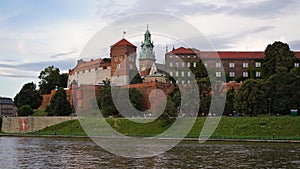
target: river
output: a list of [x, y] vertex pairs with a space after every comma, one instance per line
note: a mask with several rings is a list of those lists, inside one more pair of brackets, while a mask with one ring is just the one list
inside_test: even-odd
[[55, 138], [33, 137], [8, 137], [2, 136], [0, 139], [0, 168], [6, 169], [13, 168], [39, 168], [43, 169], [48, 168], [120, 168], [185, 168], [300, 168], [300, 144], [280, 143], [248, 143], [226, 142], [208, 142], [201, 144], [195, 141], [184, 141], [165, 153], [154, 157], [136, 159], [121, 157], [115, 155], [107, 152], [98, 146], [92, 140], [85, 138]]

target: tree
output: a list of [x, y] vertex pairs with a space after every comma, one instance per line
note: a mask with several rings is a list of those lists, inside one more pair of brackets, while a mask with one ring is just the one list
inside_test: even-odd
[[114, 116], [118, 115], [118, 112], [113, 102], [111, 91], [110, 81], [103, 81], [104, 85], [104, 87], [100, 89], [100, 96], [97, 101], [99, 107], [101, 112], [104, 117]]
[[235, 109], [239, 111], [238, 112], [252, 116], [257, 116], [255, 115], [266, 113], [267, 111], [267, 98], [264, 92], [263, 87], [263, 81], [259, 79], [247, 79], [243, 84], [237, 91], [236, 96], [235, 94], [234, 105]]
[[71, 114], [72, 112], [71, 106], [68, 100], [67, 101], [67, 96], [65, 91], [64, 88], [60, 87], [53, 96], [50, 101], [50, 105], [46, 107], [46, 112], [48, 112], [48, 116], [66, 116]]
[[298, 108], [300, 100], [299, 96], [300, 84], [300, 79], [295, 72], [279, 72], [266, 79], [265, 82], [265, 91], [267, 96], [270, 100], [270, 108], [272, 113], [279, 114], [288, 114], [290, 113], [290, 109]]
[[131, 80], [130, 83], [131, 84], [136, 84], [143, 83], [142, 79], [140, 75], [137, 70], [130, 69], [129, 72], [129, 79]]
[[18, 116], [28, 116], [33, 114], [34, 113], [31, 107], [29, 106], [31, 105], [25, 105], [21, 106], [19, 109], [18, 107], [17, 113], [18, 111]]
[[41, 95], [36, 89], [36, 85], [32, 82], [24, 85], [18, 94], [14, 97], [14, 101], [17, 107], [20, 107], [24, 105], [31, 105], [29, 106], [33, 109], [37, 109], [41, 104], [43, 99]]
[[42, 80], [39, 83], [39, 89], [42, 94], [50, 94], [52, 90], [56, 88], [56, 86], [59, 87], [66, 87], [67, 85], [68, 74], [60, 74], [60, 70], [52, 65], [46, 68], [42, 71], [41, 71], [39, 76], [38, 78]]
[[264, 73], [264, 78], [266, 79], [273, 75], [273, 74], [284, 71], [287, 72], [289, 72], [294, 66], [295, 57], [293, 52], [290, 49], [288, 44], [277, 41], [272, 44], [269, 44], [265, 50], [264, 55], [265, 53], [265, 56], [262, 65]]
[[232, 87], [227, 91], [226, 96], [226, 100], [225, 104], [224, 113], [225, 114], [227, 115], [233, 113], [234, 109], [234, 105], [235, 91], [233, 87]]

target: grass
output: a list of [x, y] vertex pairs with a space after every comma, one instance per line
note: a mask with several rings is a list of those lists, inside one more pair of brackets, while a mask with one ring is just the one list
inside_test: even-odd
[[[300, 139], [300, 117], [223, 117], [221, 120], [212, 137], [217, 138], [243, 138], [266, 139], [272, 139], [274, 133], [276, 138], [296, 139]], [[165, 120], [156, 120], [152, 122], [148, 123], [136, 123], [132, 121], [125, 119], [115, 118], [117, 119], [105, 119], [111, 127], [117, 130], [117, 131], [126, 135], [135, 136], [151, 136], [159, 134], [163, 132], [170, 127], [172, 123]], [[79, 121], [77, 120], [72, 120], [48, 127], [36, 133], [37, 134], [41, 134], [46, 133], [51, 134], [74, 135], [86, 135], [84, 130], [83, 130]], [[188, 137], [199, 137], [199, 135], [206, 119], [207, 118], [197, 118], [197, 119], [193, 127], [187, 136]], [[93, 122], [89, 121], [91, 129], [87, 129], [90, 135], [94, 128], [97, 132], [94, 134], [108, 135], [112, 135], [111, 131], [106, 130], [100, 131], [98, 130], [107, 123], [96, 121]], [[87, 126], [85, 122], [81, 121], [83, 123]], [[179, 131], [181, 128], [178, 128]]]
[[33, 110], [35, 112], [31, 115], [34, 116], [47, 116], [48, 113], [44, 110], [47, 108], [45, 108], [40, 110], [37, 109]]

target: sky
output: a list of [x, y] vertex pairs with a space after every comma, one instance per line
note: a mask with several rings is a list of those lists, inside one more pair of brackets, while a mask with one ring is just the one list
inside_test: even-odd
[[[182, 19], [191, 24], [195, 27], [212, 42], [216, 50], [229, 51], [229, 50], [240, 51], [263, 51], [267, 45], [277, 41], [281, 41], [289, 44], [291, 49], [295, 51], [300, 51], [300, 1], [296, 0], [216, 0], [174, 0], [170, 1], [156, 0], [147, 1], [143, 0], [129, 0], [125, 1], [107, 0], [91, 0], [87, 1], [79, 0], [0, 0], [0, 7], [0, 96], [13, 98], [20, 90], [23, 85], [30, 82], [34, 82], [38, 85], [39, 80], [38, 77], [40, 71], [52, 64], [64, 73], [73, 68], [80, 57], [81, 52], [89, 40], [100, 30], [111, 23], [127, 16], [148, 12], [153, 12], [171, 15]], [[156, 48], [163, 48], [166, 44], [160, 43], [156, 40]], [[141, 40], [132, 42], [138, 47], [143, 37], [141, 35]], [[122, 38], [122, 30], [120, 30], [120, 38]], [[155, 42], [155, 36], [151, 37]], [[201, 50], [207, 50], [204, 46]], [[149, 28], [151, 32], [151, 24]], [[171, 48], [172, 44], [168, 47]]]

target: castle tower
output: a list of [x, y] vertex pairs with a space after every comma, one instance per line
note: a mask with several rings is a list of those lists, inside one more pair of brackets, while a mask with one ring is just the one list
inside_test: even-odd
[[144, 40], [141, 45], [141, 50], [139, 59], [139, 63], [140, 73], [141, 77], [145, 77], [145, 76], [149, 75], [151, 67], [152, 67], [153, 63], [155, 63], [156, 59], [155, 58], [155, 52], [154, 54], [153, 50], [154, 46], [152, 41], [151, 43], [151, 35], [148, 29], [148, 25], [147, 24], [147, 29], [144, 35]]
[[136, 57], [136, 46], [130, 43], [130, 42], [123, 38], [119, 41], [113, 45], [112, 44], [110, 53], [111, 61], [111, 84], [114, 85], [118, 86], [127, 85], [129, 84], [129, 70], [131, 69], [136, 70], [136, 63], [135, 65]]

